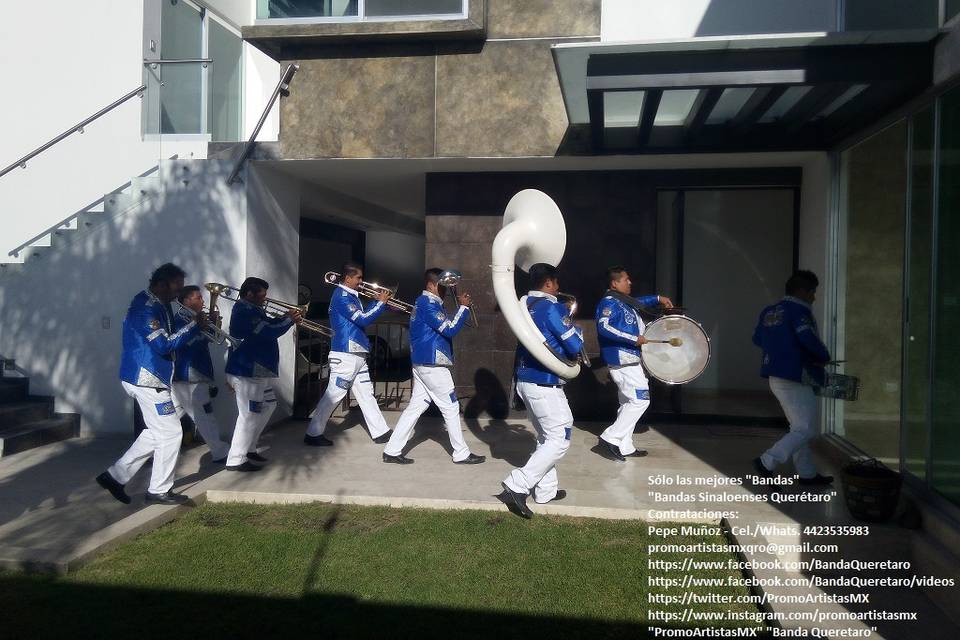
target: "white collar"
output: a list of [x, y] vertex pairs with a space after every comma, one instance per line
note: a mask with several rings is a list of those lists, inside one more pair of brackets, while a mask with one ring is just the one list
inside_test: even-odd
[[343, 284], [338, 284], [337, 286], [355, 296], [359, 297], [359, 295], [357, 291], [351, 288], [350, 288]]
[[529, 291], [528, 294], [529, 297], [540, 297], [545, 298], [553, 302], [557, 302], [558, 301], [557, 297], [551, 294], [542, 291], [536, 290], [538, 291]]
[[788, 301], [796, 303], [802, 305], [808, 309], [812, 309], [811, 305], [805, 301], [799, 298], [789, 295], [783, 297], [783, 301]]
[[432, 292], [426, 290], [422, 290], [422, 295], [426, 295], [427, 297], [432, 299], [442, 304], [443, 302], [442, 298], [441, 298], [437, 295], [432, 293]]

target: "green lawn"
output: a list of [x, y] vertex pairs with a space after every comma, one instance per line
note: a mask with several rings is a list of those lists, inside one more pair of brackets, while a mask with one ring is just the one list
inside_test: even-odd
[[[289, 635], [320, 637], [518, 637], [536, 633], [559, 637], [646, 637], [648, 609], [681, 610], [647, 603], [647, 592], [672, 593], [647, 586], [646, 526], [637, 522], [539, 516], [528, 522], [510, 515], [478, 511], [459, 512], [325, 505], [270, 506], [206, 504], [177, 520], [116, 549], [64, 578], [0, 574], [0, 601], [4, 637], [231, 637], [281, 637]], [[746, 593], [745, 589], [723, 589], [723, 593]], [[722, 572], [697, 574], [718, 577], [729, 575]], [[731, 609], [726, 605], [714, 605], [717, 612]]]

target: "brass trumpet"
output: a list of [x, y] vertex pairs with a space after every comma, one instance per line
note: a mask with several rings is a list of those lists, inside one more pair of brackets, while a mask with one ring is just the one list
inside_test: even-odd
[[[231, 348], [236, 348], [242, 342], [234, 338], [211, 321], [206, 326], [200, 329], [200, 333], [210, 342], [219, 345], [225, 344]], [[176, 314], [181, 318], [188, 321], [195, 321], [197, 314], [190, 308], [180, 304]], [[208, 319], [212, 314], [208, 313]]]
[[[412, 314], [414, 308], [413, 304], [394, 298], [395, 290], [377, 284], [361, 281], [357, 289], [358, 293], [372, 299], [378, 298], [381, 293], [386, 292], [391, 296], [385, 303], [391, 309], [409, 314]], [[323, 276], [326, 283], [336, 286], [340, 284], [342, 280], [342, 275], [336, 272], [330, 271]]]
[[[451, 270], [445, 270], [439, 277], [438, 284], [451, 289], [455, 297], [457, 296], [457, 287], [462, 279], [462, 275], [459, 271]], [[474, 328], [479, 328], [479, 320], [473, 303], [467, 306], [470, 314], [470, 325]]]
[[[266, 298], [263, 309], [269, 317], [276, 318], [285, 315], [291, 310], [297, 310], [304, 318], [297, 324], [301, 328], [328, 337], [332, 337], [334, 333], [332, 329], [314, 321], [304, 319], [310, 304], [297, 305], [270, 298]], [[238, 288], [219, 283], [208, 283], [204, 286], [210, 292], [211, 298], [210, 309], [215, 311], [217, 298], [221, 297], [236, 302], [241, 300]]]

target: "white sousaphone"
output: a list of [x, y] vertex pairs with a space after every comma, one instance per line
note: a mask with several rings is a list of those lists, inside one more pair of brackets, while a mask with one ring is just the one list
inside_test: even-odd
[[527, 272], [533, 264], [542, 263], [557, 266], [563, 257], [566, 241], [566, 231], [563, 217], [558, 207], [549, 196], [539, 190], [527, 189], [514, 195], [506, 206], [501, 229], [495, 238], [492, 249], [492, 276], [494, 293], [498, 304], [510, 328], [522, 345], [542, 364], [557, 375], [565, 379], [572, 379], [580, 373], [580, 365], [559, 358], [547, 345], [544, 337], [535, 324], [525, 304], [517, 297], [514, 282], [515, 266]]

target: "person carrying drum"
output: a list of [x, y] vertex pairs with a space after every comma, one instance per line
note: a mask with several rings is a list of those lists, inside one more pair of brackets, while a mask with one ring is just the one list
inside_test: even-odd
[[608, 290], [596, 308], [597, 333], [602, 356], [609, 368], [611, 380], [617, 385], [620, 404], [616, 420], [600, 436], [596, 451], [608, 459], [624, 463], [627, 457], [644, 457], [648, 451], [634, 448], [633, 437], [635, 426], [650, 404], [649, 385], [641, 363], [640, 347], [647, 341], [643, 338], [644, 325], [637, 311], [637, 307], [650, 307], [658, 304], [668, 308], [674, 307], [672, 301], [665, 296], [651, 295], [635, 298], [631, 297], [632, 282], [626, 269], [621, 266], [614, 266], [607, 269]]
[[780, 404], [789, 423], [789, 432], [753, 462], [756, 472], [762, 477], [772, 477], [774, 468], [792, 458], [801, 485], [830, 485], [834, 477], [819, 474], [813, 462], [809, 444], [817, 435], [817, 402], [813, 387], [823, 385], [825, 377], [824, 367], [830, 359], [829, 351], [818, 336], [816, 323], [811, 309], [819, 282], [815, 274], [809, 271], [797, 271], [786, 281], [784, 298], [761, 311], [753, 336], [753, 343], [763, 350], [761, 377], [768, 378], [770, 388]]

